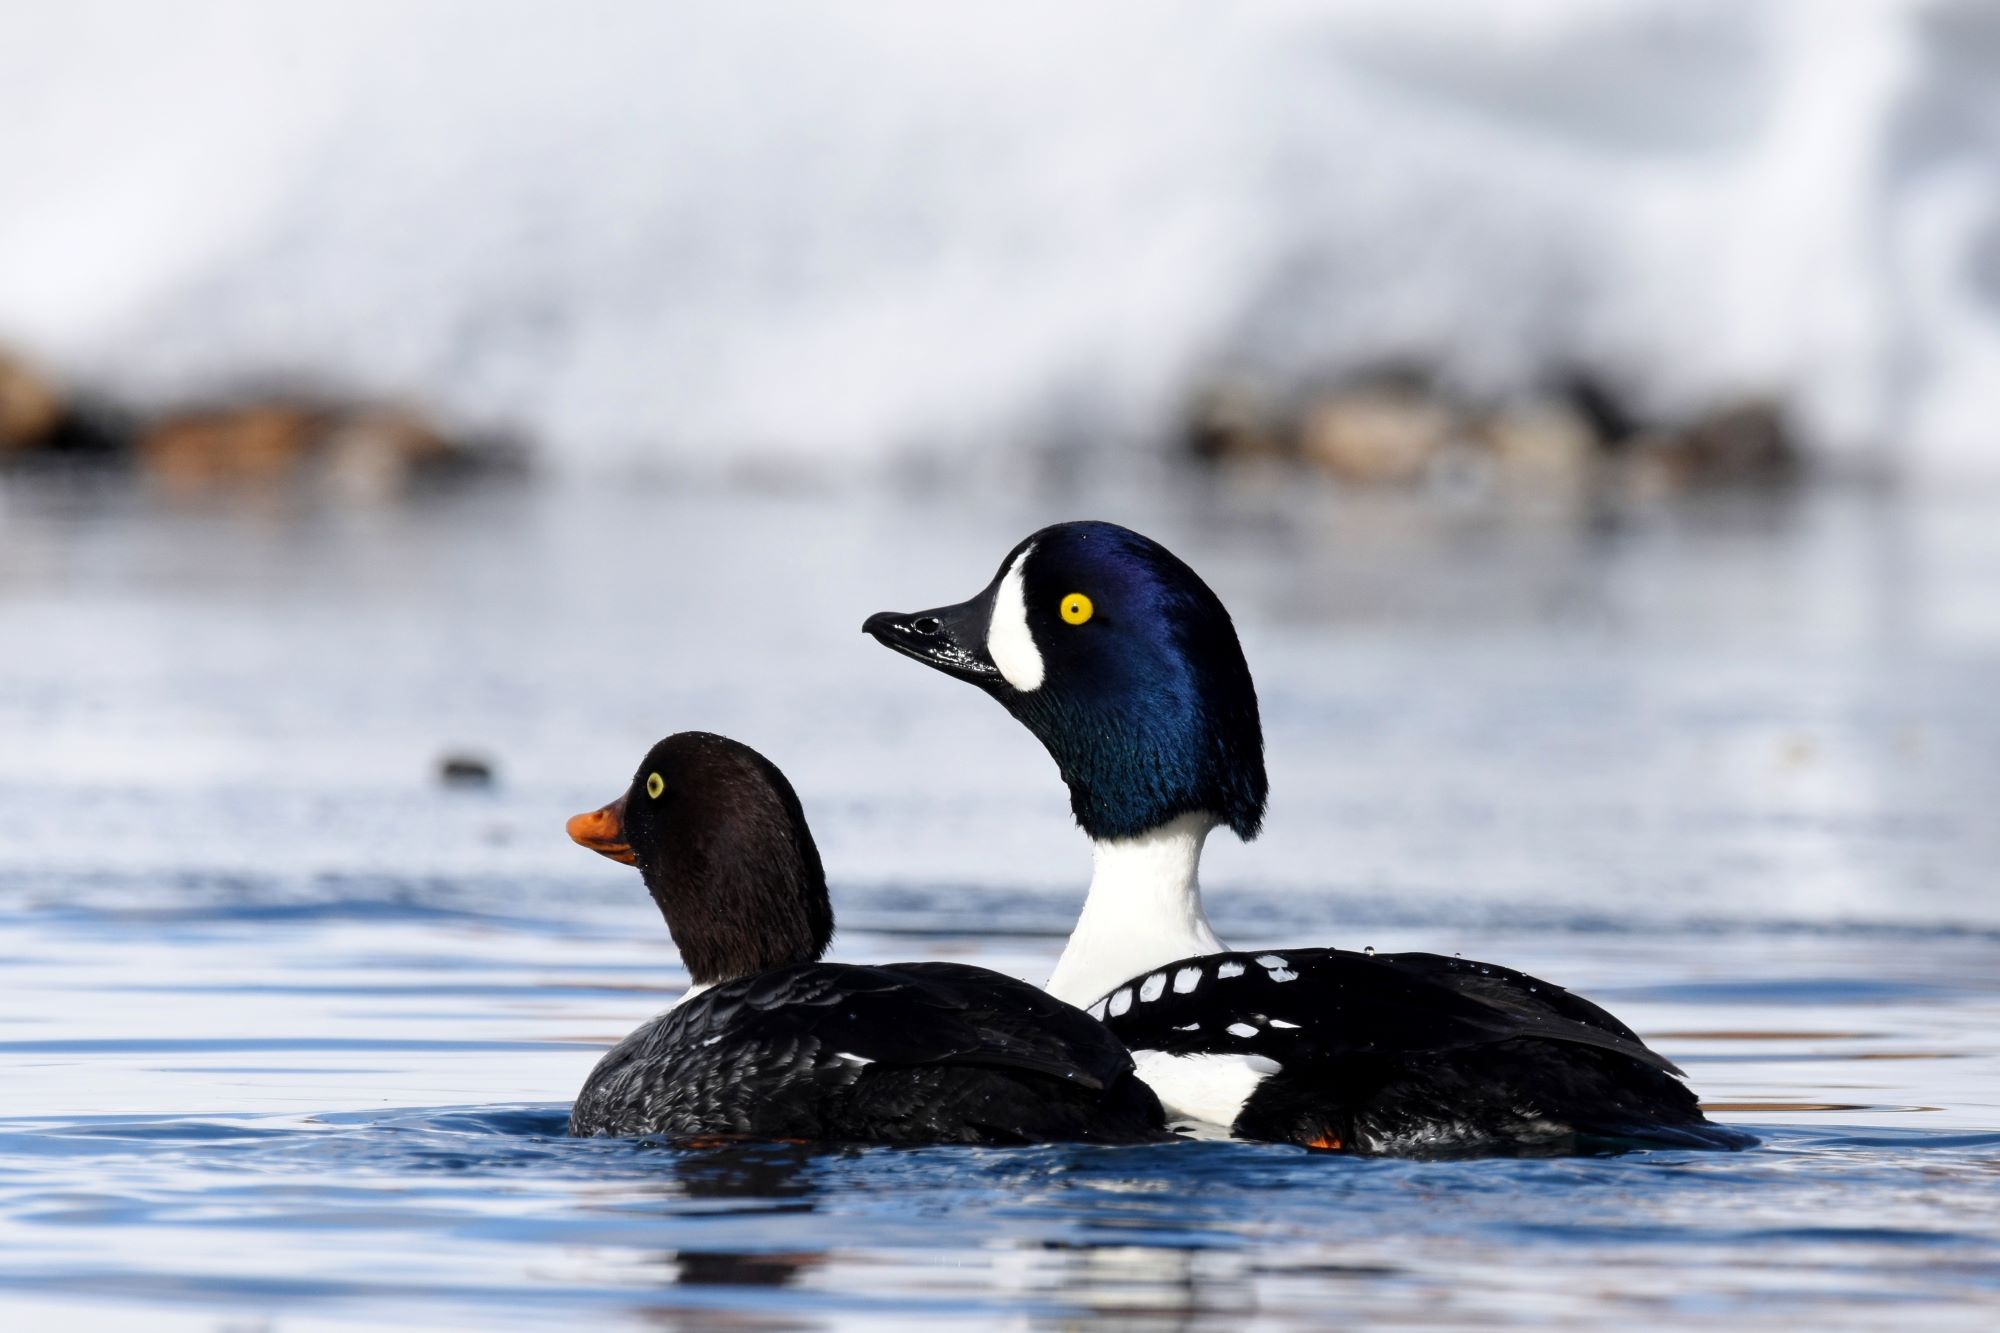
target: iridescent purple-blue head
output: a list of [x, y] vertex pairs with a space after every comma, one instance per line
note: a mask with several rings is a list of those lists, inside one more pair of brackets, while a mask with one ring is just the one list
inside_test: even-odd
[[864, 631], [904, 655], [985, 689], [1042, 741], [1060, 767], [1078, 824], [1095, 840], [1135, 837], [1188, 813], [1210, 813], [1246, 840], [1257, 835], [1268, 793], [1256, 692], [1227, 610], [1200, 577], [1167, 549], [1137, 532], [1106, 522], [1080, 521], [1045, 527], [1013, 548], [986, 589], [967, 602], [914, 613], [879, 613], [865, 621]]

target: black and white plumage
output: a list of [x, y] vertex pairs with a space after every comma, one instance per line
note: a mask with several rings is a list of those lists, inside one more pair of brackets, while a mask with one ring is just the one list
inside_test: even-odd
[[1197, 869], [1208, 833], [1225, 826], [1247, 841], [1260, 830], [1268, 794], [1259, 711], [1252, 677], [1225, 607], [1194, 571], [1155, 541], [1114, 524], [1081, 521], [1044, 528], [1014, 547], [982, 593], [956, 606], [871, 616], [862, 628], [889, 648], [990, 694], [1046, 746], [1069, 790], [1074, 817], [1093, 841], [1094, 873], [1083, 911], [1049, 982], [1052, 994], [1098, 1011], [1135, 1052], [1141, 1073], [1173, 1115], [1225, 1125], [1240, 1136], [1363, 1152], [1463, 1151], [1610, 1140], [1732, 1148], [1755, 1142], [1749, 1135], [1707, 1122], [1674, 1068], [1604, 1010], [1545, 982], [1492, 965], [1421, 954], [1380, 956], [1314, 948], [1231, 955], [1203, 914]]
[[1378, 955], [1322, 948], [1286, 948], [1257, 953], [1229, 952], [1181, 959], [1130, 980], [1090, 1008], [1136, 1053], [1141, 1072], [1183, 1113], [1226, 1125], [1239, 1137], [1369, 1153], [1446, 1153], [1503, 1144], [1581, 1146], [1622, 1142], [1733, 1149], [1751, 1141], [1747, 1135], [1706, 1121], [1675, 1068], [1605, 1010], [1562, 989], [1508, 968], [1425, 953]]
[[985, 969], [946, 962], [859, 966], [817, 962], [831, 938], [833, 921], [820, 861], [795, 795], [777, 767], [739, 743], [705, 733], [681, 733], [654, 746], [620, 801], [569, 821], [573, 839], [612, 858], [638, 866], [681, 949], [696, 990], [613, 1047], [590, 1075], [571, 1110], [571, 1135], [661, 1135], [678, 1139], [742, 1138], [903, 1144], [1151, 1141], [1167, 1137], [1159, 1101], [1136, 1075], [1131, 1054], [1101, 1023], [1034, 986]]

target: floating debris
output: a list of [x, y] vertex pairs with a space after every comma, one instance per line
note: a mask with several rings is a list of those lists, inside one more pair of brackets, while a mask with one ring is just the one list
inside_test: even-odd
[[444, 786], [472, 789], [493, 787], [497, 779], [495, 766], [490, 760], [482, 756], [464, 752], [450, 752], [441, 757], [438, 764], [438, 778]]

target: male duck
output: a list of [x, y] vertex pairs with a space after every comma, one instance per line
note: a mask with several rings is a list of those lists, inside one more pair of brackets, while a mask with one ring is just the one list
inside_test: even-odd
[[1739, 1149], [1755, 1139], [1706, 1119], [1675, 1068], [1602, 1008], [1549, 983], [1494, 965], [1421, 953], [1382, 955], [1314, 947], [1235, 954], [1218, 940], [1203, 912], [1196, 870], [1206, 835], [1220, 823], [1248, 841], [1258, 833], [1268, 793], [1256, 691], [1227, 611], [1196, 573], [1157, 542], [1108, 522], [1071, 522], [1044, 528], [1014, 547], [980, 595], [952, 607], [870, 616], [863, 630], [899, 653], [986, 690], [1047, 746], [1068, 787], [1075, 819], [1094, 842], [1094, 872], [1084, 909], [1048, 984], [1052, 994], [1100, 1015], [1127, 1044], [1171, 1115], [1227, 1126], [1239, 1137], [1366, 1153], [1544, 1150], [1627, 1143]]

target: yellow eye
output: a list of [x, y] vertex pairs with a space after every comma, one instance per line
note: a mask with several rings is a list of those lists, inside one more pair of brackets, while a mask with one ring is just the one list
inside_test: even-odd
[[1060, 606], [1060, 613], [1063, 620], [1072, 625], [1080, 625], [1088, 621], [1093, 615], [1094, 607], [1090, 597], [1080, 592], [1073, 592], [1063, 599]]
[[660, 773], [654, 772], [647, 776], [645, 787], [648, 796], [653, 799], [657, 799], [663, 794], [665, 783]]

